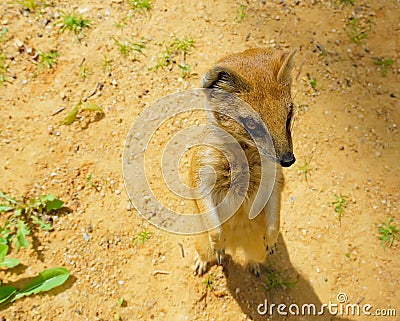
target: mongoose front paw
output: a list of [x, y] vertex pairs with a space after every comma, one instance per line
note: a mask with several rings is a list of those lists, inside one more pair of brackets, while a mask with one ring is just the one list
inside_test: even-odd
[[256, 262], [252, 261], [249, 264], [250, 271], [256, 276], [259, 277], [260, 275], [260, 264]]
[[280, 230], [269, 228], [268, 228], [266, 232], [266, 234], [264, 238], [265, 246], [267, 253], [271, 255], [274, 254], [277, 240], [278, 239], [279, 231]]
[[276, 244], [271, 245], [273, 246], [269, 245], [266, 245], [266, 250], [268, 254], [273, 255], [275, 251]]
[[202, 260], [199, 254], [196, 254], [195, 261], [194, 274], [200, 276], [201, 276], [207, 271], [207, 267], [208, 263], [206, 260]]
[[218, 250], [217, 253], [217, 261], [218, 265], [222, 265], [222, 262], [225, 254], [225, 250], [223, 248], [222, 250]]

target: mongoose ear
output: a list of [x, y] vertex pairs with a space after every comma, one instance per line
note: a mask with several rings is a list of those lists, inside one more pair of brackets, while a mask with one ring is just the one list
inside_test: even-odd
[[288, 54], [287, 55], [280, 68], [277, 77], [278, 82], [284, 84], [290, 84], [291, 82], [291, 73], [293, 69], [294, 65], [294, 56], [296, 52], [296, 50], [294, 50]]
[[250, 90], [250, 85], [239, 75], [235, 72], [226, 67], [217, 66], [206, 73], [201, 82], [201, 87], [206, 88], [218, 88], [231, 93], [237, 93]]

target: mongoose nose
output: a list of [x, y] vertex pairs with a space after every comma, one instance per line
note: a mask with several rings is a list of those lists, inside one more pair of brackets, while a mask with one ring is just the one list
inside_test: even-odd
[[283, 167], [289, 167], [294, 164], [296, 160], [294, 154], [291, 152], [287, 152], [289, 153], [284, 154], [281, 159], [280, 161], [280, 165]]

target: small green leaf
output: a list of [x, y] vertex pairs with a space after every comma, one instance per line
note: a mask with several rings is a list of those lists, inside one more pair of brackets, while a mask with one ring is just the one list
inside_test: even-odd
[[3, 212], [7, 212], [14, 209], [14, 207], [13, 206], [9, 206], [4, 204], [0, 204], [0, 213]]
[[316, 89], [317, 85], [317, 82], [316, 78], [312, 78], [311, 80], [310, 78], [310, 84], [313, 89]]
[[118, 299], [118, 305], [121, 307], [124, 303], [124, 297], [123, 299], [122, 297]]
[[80, 102], [76, 105], [75, 105], [73, 109], [68, 113], [66, 117], [63, 121], [62, 123], [65, 125], [70, 125], [76, 120], [79, 109], [81, 105], [81, 102]]
[[5, 302], [10, 299], [15, 292], [17, 292], [18, 289], [16, 287], [12, 286], [4, 285], [6, 286], [0, 286], [0, 304]]
[[9, 197], [6, 195], [0, 190], [0, 197], [4, 199], [13, 204], [15, 204], [18, 202], [13, 198]]
[[0, 244], [5, 245], [9, 244], [8, 243], [8, 239], [7, 238], [9, 234], [8, 231], [4, 230], [1, 232], [0, 239]]
[[12, 268], [20, 264], [20, 261], [18, 259], [14, 258], [9, 258], [7, 257], [2, 260], [4, 261], [0, 261], [0, 268], [5, 268], [7, 269]]
[[0, 42], [2, 42], [4, 38], [8, 31], [9, 31], [7, 27], [3, 27], [0, 33]]
[[47, 202], [46, 205], [46, 211], [49, 212], [52, 210], [57, 210], [63, 207], [64, 203], [64, 202], [58, 199], [54, 199], [52, 200]]
[[15, 216], [20, 216], [22, 214], [22, 210], [24, 209], [20, 208], [17, 208], [16, 210], [15, 208], [14, 215]]
[[0, 244], [0, 265], [2, 261], [3, 262], [4, 259], [8, 252], [8, 246], [5, 244]]
[[50, 201], [52, 201], [57, 197], [53, 194], [49, 194], [47, 195], [41, 195], [40, 197], [40, 201], [43, 203], [41, 204], [45, 204]]
[[39, 225], [40, 230], [49, 231], [52, 229], [52, 225], [50, 223], [46, 223], [42, 218], [35, 215], [31, 215], [33, 216], [31, 217], [34, 224]]
[[48, 291], [63, 284], [69, 277], [70, 273], [68, 269], [60, 267], [56, 267], [58, 268], [53, 268], [40, 272], [38, 276], [34, 279], [16, 294], [12, 301], [14, 301], [25, 296], [27, 296], [38, 293]]
[[82, 105], [82, 110], [94, 111], [98, 111], [103, 113], [103, 112], [102, 108], [97, 105], [98, 104], [90, 103], [86, 103]]
[[30, 235], [30, 231], [29, 228], [26, 223], [22, 220], [18, 220], [17, 225], [17, 229], [16, 236], [13, 240], [17, 248], [17, 250], [18, 252], [20, 248], [23, 247], [27, 249], [29, 248], [29, 242], [26, 238], [27, 235]]

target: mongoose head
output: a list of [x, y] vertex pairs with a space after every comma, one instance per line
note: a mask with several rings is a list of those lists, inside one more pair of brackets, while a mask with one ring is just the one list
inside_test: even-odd
[[[291, 133], [291, 127], [293, 112], [293, 105], [291, 95], [291, 74], [294, 64], [293, 56], [295, 52], [288, 53], [266, 49], [250, 49], [243, 52], [228, 56], [219, 61], [202, 79], [202, 87], [211, 89], [214, 100], [214, 104], [218, 110], [213, 114], [217, 123], [242, 143], [258, 147], [261, 153], [272, 158], [283, 167], [290, 167], [295, 161]], [[224, 104], [229, 96], [241, 98]], [[224, 115], [224, 113], [230, 114], [234, 113], [235, 120]], [[266, 144], [273, 145], [275, 155], [270, 154], [271, 147]], [[218, 106], [220, 101], [222, 108]]]

